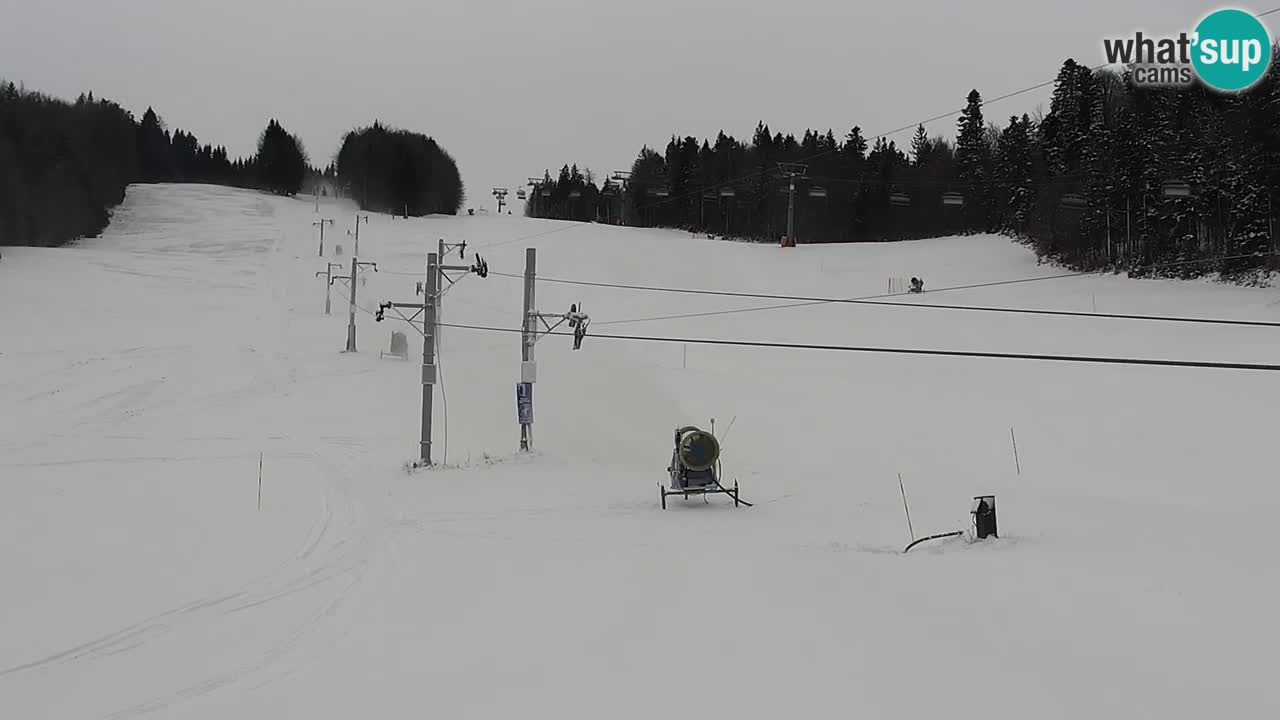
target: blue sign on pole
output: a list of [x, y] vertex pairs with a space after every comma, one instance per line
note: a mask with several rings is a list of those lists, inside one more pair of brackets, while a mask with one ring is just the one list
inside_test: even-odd
[[533, 421], [533, 407], [532, 394], [533, 384], [521, 382], [516, 384], [516, 392], [518, 419], [519, 424], [524, 425], [531, 425]]

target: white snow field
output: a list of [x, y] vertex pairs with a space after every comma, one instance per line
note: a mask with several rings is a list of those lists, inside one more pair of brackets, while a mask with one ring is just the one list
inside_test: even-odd
[[[346, 290], [334, 287], [333, 315], [324, 315], [324, 262], [350, 263], [352, 208], [325, 204], [327, 254], [341, 242], [342, 257], [318, 258], [313, 202], [205, 186], [135, 186], [103, 236], [61, 249], [6, 248], [0, 273], [0, 718], [79, 718], [1184, 718], [1280, 716], [1275, 519], [1280, 509], [1275, 467], [1280, 376], [1269, 372], [747, 348], [588, 338], [578, 352], [564, 335], [539, 341], [533, 454], [518, 454], [519, 334], [443, 328], [434, 456], [451, 467], [405, 472], [418, 452], [421, 338], [402, 322], [358, 312], [358, 354], [345, 354]], [[543, 278], [841, 297], [883, 294], [889, 277], [924, 277], [923, 302], [1280, 320], [1280, 291], [1091, 275], [938, 293], [937, 288], [1063, 274], [1005, 238], [981, 236], [892, 244], [784, 248], [692, 238], [685, 234], [485, 215], [402, 220], [375, 214], [361, 229], [361, 259], [379, 264], [360, 281], [358, 303], [413, 302], [427, 251], [442, 237], [488, 259], [490, 277], [467, 276], [443, 298], [443, 322], [518, 329], [522, 271], [525, 247], [536, 247]], [[1280, 363], [1280, 337], [1274, 329], [830, 304], [632, 323], [620, 321], [787, 303], [546, 283], [537, 284], [537, 309], [558, 313], [582, 301], [592, 333]], [[755, 506], [736, 508], [726, 496], [658, 502], [676, 426], [714, 419], [723, 440], [724, 473]], [[897, 474], [902, 473], [915, 536], [969, 529], [972, 497], [996, 494], [1000, 538], [929, 541], [912, 549]], [[394, 329], [410, 333], [410, 361], [380, 357]]]

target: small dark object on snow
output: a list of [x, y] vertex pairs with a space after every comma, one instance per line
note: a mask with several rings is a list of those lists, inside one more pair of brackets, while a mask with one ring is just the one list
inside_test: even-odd
[[988, 537], [998, 537], [995, 501], [995, 496], [975, 496], [972, 511], [975, 535], [978, 539], [984, 539]]

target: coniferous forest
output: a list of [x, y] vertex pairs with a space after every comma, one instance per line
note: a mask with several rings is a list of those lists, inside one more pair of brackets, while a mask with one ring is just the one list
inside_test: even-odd
[[[1280, 187], [1280, 63], [1275, 63], [1261, 82], [1243, 94], [1219, 94], [1198, 86], [1184, 89], [1135, 87], [1127, 76], [1090, 69], [1068, 59], [1059, 71], [1047, 114], [989, 118], [978, 90], [970, 91], [957, 121], [955, 141], [930, 136], [919, 126], [908, 148], [880, 138], [869, 140], [860, 126], [844, 132], [806, 130], [800, 139], [758, 124], [749, 142], [720, 133], [714, 140], [672, 137], [662, 152], [643, 147], [626, 175], [598, 182], [591, 172], [567, 165], [530, 191], [524, 212], [531, 216], [680, 229], [726, 237], [777, 243], [786, 233], [790, 182], [783, 171], [795, 171], [795, 236], [798, 243], [873, 242], [981, 232], [1003, 232], [1031, 244], [1042, 257], [1079, 269], [1114, 269], [1192, 276], [1209, 271], [1239, 272], [1266, 265], [1276, 243], [1276, 189]], [[310, 167], [303, 144], [272, 118], [253, 157], [232, 160], [224, 147], [211, 145], [180, 129], [170, 132], [151, 107], [139, 119], [113, 102], [82, 94], [73, 104], [3, 83], [0, 87], [0, 244], [55, 245], [100, 232], [130, 183], [205, 182], [294, 195], [319, 177], [335, 180], [363, 209], [407, 214], [456, 213], [464, 201], [464, 187], [454, 159], [429, 136], [375, 124], [347, 133], [333, 163], [323, 171]]]
[[366, 210], [416, 216], [437, 213], [456, 214], [464, 202], [464, 187], [456, 164], [452, 157], [431, 138], [418, 133], [388, 128], [378, 123], [370, 127], [355, 130], [345, 135], [337, 157], [336, 169], [337, 177]]
[[[225, 147], [200, 142], [192, 133], [177, 128], [171, 132], [151, 107], [138, 119], [116, 103], [85, 94], [72, 103], [0, 81], [0, 245], [59, 246], [79, 238], [95, 236], [108, 225], [111, 209], [123, 201], [127, 186], [136, 183], [209, 183], [294, 196], [320, 178], [341, 182], [364, 209], [408, 208], [409, 213], [456, 212], [462, 202], [462, 185], [455, 162], [429, 138], [398, 132], [395, 143], [376, 142], [353, 145], [349, 172], [341, 162], [321, 170], [311, 167], [303, 143], [273, 118], [261, 133], [254, 157], [231, 159]], [[346, 152], [354, 137], [368, 137], [368, 131], [349, 134], [342, 147]], [[359, 192], [367, 177], [374, 192], [366, 196]], [[363, 152], [372, 147], [373, 158]]]
[[1275, 246], [1280, 182], [1280, 63], [1274, 63], [1260, 84], [1238, 95], [1221, 94], [1202, 88], [1148, 88], [1133, 86], [1126, 75], [1091, 69], [1067, 59], [1058, 74], [1047, 114], [987, 117], [979, 91], [971, 91], [958, 118], [955, 142], [928, 136], [921, 125], [906, 149], [880, 138], [870, 143], [859, 126], [841, 134], [807, 130], [799, 140], [759, 124], [748, 142], [721, 133], [713, 140], [672, 137], [663, 152], [643, 147], [628, 173], [597, 183], [589, 175], [568, 166], [529, 191], [525, 211], [532, 216], [681, 229], [725, 237], [778, 243], [786, 233], [790, 182], [783, 171], [804, 172], [795, 187], [795, 235], [797, 243], [870, 242], [989, 232], [1006, 233], [1032, 245], [1041, 257], [1081, 270], [1114, 268], [1135, 274], [1194, 276], [1209, 272], [1235, 273], [1265, 266]]

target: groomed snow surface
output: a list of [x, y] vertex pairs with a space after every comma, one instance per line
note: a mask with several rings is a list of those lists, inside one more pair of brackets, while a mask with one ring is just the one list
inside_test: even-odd
[[[319, 258], [313, 202], [205, 186], [134, 186], [104, 236], [61, 249], [6, 248], [0, 271], [0, 717], [75, 718], [1186, 718], [1278, 716], [1275, 436], [1280, 376], [1262, 372], [744, 348], [591, 338], [547, 337], [538, 343], [533, 454], [519, 455], [514, 385], [519, 375], [519, 334], [443, 329], [434, 454], [451, 467], [405, 472], [418, 451], [421, 337], [402, 322], [357, 312], [358, 354], [345, 354], [347, 290], [333, 287], [333, 315], [324, 315], [324, 262], [350, 263], [352, 208], [325, 203], [327, 258]], [[889, 277], [923, 276], [927, 289], [1062, 274], [1007, 239], [985, 236], [890, 244], [781, 248], [694, 238], [686, 234], [493, 216], [399, 219], [374, 214], [360, 230], [361, 259], [379, 264], [359, 280], [357, 303], [414, 302], [427, 251], [442, 237], [488, 259], [491, 276], [463, 278], [443, 299], [443, 322], [518, 328], [525, 247], [537, 247], [541, 277], [842, 298], [886, 292]], [[631, 322], [621, 321], [786, 303], [539, 282], [537, 308], [556, 314], [581, 301], [594, 333], [1280, 363], [1280, 340], [1272, 329], [841, 305]], [[1078, 277], [926, 294], [919, 302], [1279, 320], [1280, 292], [1198, 283]], [[725, 496], [658, 503], [675, 427], [714, 419], [723, 440], [724, 473], [755, 506], [735, 508]], [[997, 495], [1000, 539], [935, 541], [912, 548], [897, 475], [902, 474], [916, 536], [969, 528], [972, 496]], [[410, 361], [380, 357], [395, 329], [409, 333]]]

